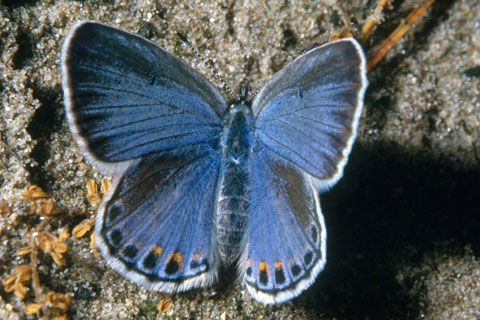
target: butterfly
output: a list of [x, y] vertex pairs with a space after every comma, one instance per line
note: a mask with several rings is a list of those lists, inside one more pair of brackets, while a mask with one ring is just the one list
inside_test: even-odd
[[97, 213], [95, 227], [95, 244], [111, 267], [127, 278], [147, 288], [170, 293], [208, 286], [216, 282], [220, 269], [236, 263], [239, 278], [257, 301], [267, 304], [282, 303], [295, 297], [311, 285], [326, 263], [326, 229], [318, 194], [334, 185], [341, 176], [355, 138], [367, 84], [364, 52], [355, 39], [347, 38], [321, 45], [302, 54], [269, 79], [252, 101], [242, 96], [231, 105], [227, 104], [219, 91], [206, 78], [182, 61], [147, 39], [94, 21], [82, 21], [73, 26], [63, 45], [61, 63], [66, 116], [73, 136], [86, 158], [100, 170], [115, 177]]

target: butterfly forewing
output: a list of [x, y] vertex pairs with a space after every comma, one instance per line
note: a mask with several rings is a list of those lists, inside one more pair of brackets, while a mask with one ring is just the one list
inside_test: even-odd
[[298, 166], [316, 180], [317, 187], [324, 188], [333, 185], [340, 177], [355, 136], [363, 102], [363, 96], [367, 83], [365, 75], [365, 61], [362, 50], [354, 39], [342, 39], [313, 49], [298, 58], [272, 77], [254, 100], [253, 110], [256, 121], [256, 137], [268, 148], [279, 156], [288, 160], [294, 165]]
[[161, 152], [167, 157], [180, 155], [187, 151], [208, 149], [218, 136], [221, 129], [219, 118], [226, 110], [225, 102], [220, 94], [204, 77], [180, 60], [148, 40], [124, 31], [94, 22], [82, 22], [73, 27], [64, 45], [62, 59], [63, 80], [67, 115], [71, 128], [84, 152], [97, 164], [105, 167], [109, 163], [139, 158], [146, 155]]

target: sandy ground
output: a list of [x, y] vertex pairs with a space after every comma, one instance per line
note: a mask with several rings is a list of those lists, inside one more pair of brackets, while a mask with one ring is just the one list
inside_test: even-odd
[[[475, 0], [438, 0], [421, 20], [368, 76], [370, 85], [366, 95], [359, 136], [342, 180], [321, 198], [329, 236], [327, 266], [314, 285], [297, 299], [278, 306], [264, 306], [254, 301], [241, 285], [234, 283], [234, 273], [223, 274], [220, 283], [208, 289], [173, 295], [173, 306], [164, 313], [154, 307], [165, 295], [146, 290], [116, 274], [89, 248], [89, 237], [67, 239], [66, 265], [57, 267], [49, 255], [40, 253], [38, 259], [41, 290], [71, 294], [68, 314], [71, 319], [458, 319], [480, 319], [480, 189], [479, 184], [480, 128], [480, 3]], [[181, 44], [173, 31], [180, 30], [214, 66], [220, 76], [236, 91], [245, 78], [253, 90], [258, 90], [269, 77], [314, 41], [326, 42], [332, 33], [343, 28], [344, 11], [350, 19], [355, 35], [375, 6], [375, 1], [345, 1], [341, 11], [338, 1], [196, 1], [97, 1], [60, 1], [4, 0], [0, 5], [0, 133], [0, 198], [5, 200], [12, 212], [0, 215], [0, 278], [5, 279], [17, 266], [30, 263], [30, 256], [17, 256], [15, 251], [28, 244], [28, 234], [42, 222], [21, 194], [25, 187], [33, 184], [41, 186], [56, 202], [55, 214], [45, 223], [44, 230], [56, 235], [69, 231], [87, 217], [90, 208], [86, 199], [86, 178], [100, 180], [102, 176], [82, 158], [64, 120], [59, 63], [61, 44], [71, 25], [81, 19], [99, 20], [143, 35], [185, 60], [219, 86], [206, 66], [187, 48]], [[363, 46], [368, 56], [419, 1], [393, 1], [394, 10], [387, 11], [386, 20]], [[37, 300], [28, 282], [26, 298], [21, 300], [0, 284], [0, 319], [25, 319], [24, 306]]]

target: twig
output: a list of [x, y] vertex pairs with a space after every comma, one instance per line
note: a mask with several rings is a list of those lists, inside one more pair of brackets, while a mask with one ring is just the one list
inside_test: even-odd
[[436, 0], [425, 0], [420, 3], [394, 31], [390, 35], [377, 49], [369, 58], [367, 64], [367, 72], [371, 70], [384, 56], [395, 44], [416, 22]]

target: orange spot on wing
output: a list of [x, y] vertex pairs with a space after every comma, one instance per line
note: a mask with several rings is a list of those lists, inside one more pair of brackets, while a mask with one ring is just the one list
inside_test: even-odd
[[168, 258], [167, 263], [171, 261], [172, 260], [176, 262], [177, 264], [179, 269], [181, 269], [181, 266], [183, 259], [182, 253], [178, 252], [173, 252]]
[[206, 255], [205, 253], [200, 253], [202, 254], [198, 253], [194, 253], [192, 257], [192, 259], [196, 260], [200, 259]]
[[163, 248], [159, 246], [155, 245], [151, 247], [150, 251], [154, 253], [156, 256], [160, 256], [163, 252]]
[[283, 263], [281, 261], [277, 260], [278, 261], [275, 261], [274, 265], [274, 269], [278, 269], [282, 268]]
[[268, 271], [268, 266], [266, 262], [267, 261], [260, 261], [259, 264], [258, 268], [260, 272], [261, 271]]

